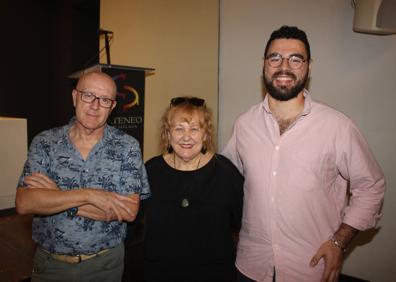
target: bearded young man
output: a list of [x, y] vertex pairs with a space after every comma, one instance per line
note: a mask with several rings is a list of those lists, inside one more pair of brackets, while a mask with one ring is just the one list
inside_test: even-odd
[[[382, 204], [385, 187], [384, 176], [368, 145], [355, 125], [348, 117], [332, 108], [313, 100], [310, 94], [305, 88], [311, 66], [310, 47], [305, 32], [295, 27], [284, 26], [273, 32], [266, 46], [264, 56], [263, 77], [267, 92], [265, 99], [240, 116], [235, 123], [232, 137], [223, 152], [239, 169], [245, 177], [243, 218], [239, 239], [236, 263], [239, 273], [238, 281], [337, 281], [343, 259], [345, 249], [359, 230], [373, 228], [380, 217], [380, 208]], [[347, 194], [348, 185], [351, 195], [348, 202]]]

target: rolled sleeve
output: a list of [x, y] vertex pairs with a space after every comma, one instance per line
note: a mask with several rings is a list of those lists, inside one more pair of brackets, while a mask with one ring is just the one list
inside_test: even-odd
[[364, 230], [375, 227], [381, 217], [381, 208], [385, 191], [385, 178], [381, 169], [374, 157], [367, 143], [355, 125], [351, 122], [342, 141], [342, 145], [344, 149], [340, 161], [339, 166], [341, 174], [350, 181], [350, 191], [351, 195], [348, 206], [345, 208], [343, 222], [359, 230]]

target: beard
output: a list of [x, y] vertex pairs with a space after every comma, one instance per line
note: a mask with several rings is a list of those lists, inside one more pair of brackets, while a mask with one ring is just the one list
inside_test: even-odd
[[[270, 96], [279, 101], [287, 101], [297, 97], [299, 93], [303, 90], [308, 79], [308, 71], [302, 79], [298, 80], [295, 74], [286, 70], [287, 71], [281, 70], [273, 74], [272, 78], [267, 78], [264, 71], [263, 74], [263, 78], [266, 89]], [[288, 75], [297, 83], [290, 89], [285, 86], [276, 87], [273, 83], [273, 80], [279, 75]]]

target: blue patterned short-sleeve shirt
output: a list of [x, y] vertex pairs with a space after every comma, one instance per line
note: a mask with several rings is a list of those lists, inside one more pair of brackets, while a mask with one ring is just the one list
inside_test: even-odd
[[[43, 132], [36, 136], [30, 145], [29, 154], [17, 187], [24, 187], [24, 177], [35, 172], [40, 172], [53, 179], [61, 190], [92, 188], [101, 189], [125, 195], [139, 193], [141, 199], [147, 199], [150, 195], [149, 185], [138, 142], [131, 136], [106, 124], [103, 137], [94, 147], [85, 161], [70, 141], [68, 133], [74, 122], [74, 118], [68, 125]], [[100, 221], [78, 216], [71, 218], [67, 217], [65, 211], [51, 216], [34, 216], [32, 228], [33, 238], [39, 246], [50, 252], [65, 254], [92, 254], [104, 249], [114, 247], [122, 243], [126, 235], [126, 224], [115, 221], [110, 222]]]

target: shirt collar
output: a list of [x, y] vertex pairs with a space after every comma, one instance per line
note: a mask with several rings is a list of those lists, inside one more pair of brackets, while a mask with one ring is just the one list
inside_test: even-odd
[[[312, 105], [312, 99], [311, 94], [307, 91], [309, 90], [304, 89], [304, 93], [303, 94], [305, 98], [304, 103], [304, 107], [302, 112], [301, 115], [302, 116], [308, 115], [311, 111]], [[268, 114], [272, 114], [272, 113], [269, 106], [268, 98], [268, 94], [266, 94], [266, 95], [263, 102], [262, 101], [262, 105], [264, 109]]]
[[[76, 118], [74, 115], [69, 122], [64, 128], [64, 130], [62, 135], [64, 140], [69, 140], [69, 133], [70, 129], [74, 124], [76, 122]], [[109, 129], [109, 125], [106, 123], [104, 127], [104, 131], [103, 136], [99, 142], [105, 142], [111, 139], [111, 132]]]

